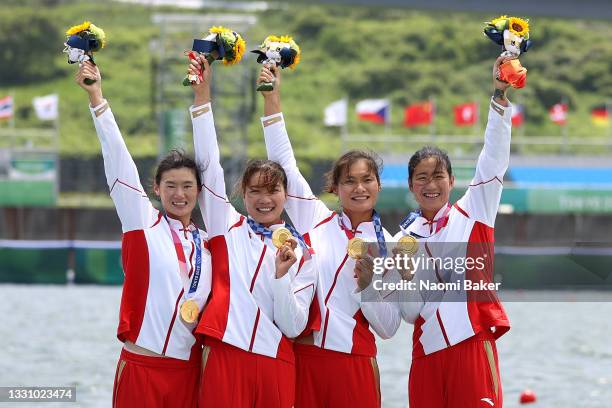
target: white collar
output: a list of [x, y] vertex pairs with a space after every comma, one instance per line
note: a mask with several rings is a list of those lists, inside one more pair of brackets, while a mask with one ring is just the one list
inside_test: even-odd
[[165, 218], [172, 229], [177, 231], [181, 231], [185, 230], [192, 231], [196, 229], [196, 226], [190, 220], [190, 224], [189, 224], [186, 229], [183, 224], [180, 220], [169, 217], [171, 216], [166, 216]]

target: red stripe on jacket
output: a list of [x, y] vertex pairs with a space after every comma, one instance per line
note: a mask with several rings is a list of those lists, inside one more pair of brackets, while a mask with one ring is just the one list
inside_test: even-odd
[[[485, 290], [471, 290], [467, 292], [467, 307], [474, 334], [484, 330], [488, 331], [494, 327], [495, 331], [493, 334], [496, 339], [505, 333], [510, 329], [510, 325], [509, 320], [501, 303], [495, 291]], [[494, 228], [488, 226], [480, 222], [476, 222], [469, 238], [466, 259], [476, 259], [479, 257], [484, 257], [484, 268], [480, 269], [476, 268], [476, 263], [466, 271], [466, 279], [475, 282], [482, 281], [486, 283], [490, 283], [494, 282], [493, 276], [494, 266]]]
[[145, 312], [149, 282], [149, 263], [148, 248], [144, 230], [135, 230], [123, 233], [122, 244], [122, 264], [125, 275], [125, 279], [123, 287], [120, 310], [117, 336], [120, 341], [130, 341], [135, 343], [139, 335]]
[[353, 330], [352, 343], [353, 343], [351, 353], [370, 357], [375, 357], [377, 353], [376, 345], [374, 335], [369, 329], [369, 324], [360, 308], [353, 317], [356, 323]]
[[210, 300], [205, 308], [195, 333], [199, 335], [207, 335], [222, 340], [227, 326], [229, 312], [230, 298], [230, 285], [229, 262], [227, 245], [224, 234], [214, 237], [209, 240], [212, 270], [212, 280]]

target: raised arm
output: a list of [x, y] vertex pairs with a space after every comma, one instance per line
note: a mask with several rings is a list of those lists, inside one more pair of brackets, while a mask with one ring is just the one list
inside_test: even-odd
[[199, 197], [200, 210], [210, 238], [225, 234], [230, 226], [238, 220], [240, 216], [233, 207], [227, 197], [223, 169], [220, 163], [220, 155], [211, 104], [210, 90], [211, 68], [205, 58], [199, 56], [197, 61], [193, 61], [190, 65], [190, 71], [197, 75], [202, 65], [204, 67], [202, 83], [192, 85], [194, 92], [194, 104], [189, 109], [192, 122], [195, 155], [195, 159], [200, 171], [203, 185]]
[[280, 69], [273, 67], [268, 68], [263, 66], [259, 80], [274, 83], [274, 91], [262, 92], [264, 99], [264, 116], [261, 120], [264, 134], [268, 158], [280, 164], [286, 172], [288, 179], [288, 199], [285, 208], [292, 222], [301, 234], [308, 232], [321, 221], [329, 216], [331, 212], [322, 201], [314, 195], [308, 183], [299, 170], [287, 132], [280, 104], [280, 92], [281, 80]]
[[[97, 134], [100, 141], [104, 163], [105, 172], [111, 196], [122, 225], [123, 232], [149, 227], [157, 220], [159, 213], [152, 205], [141, 184], [137, 168], [126, 146], [109, 105], [103, 96], [101, 86], [101, 77], [98, 67], [89, 62], [85, 62], [78, 71], [75, 78], [78, 85], [88, 93], [90, 102], [90, 109]], [[94, 84], [88, 85], [83, 82], [86, 78], [95, 80]]]
[[495, 91], [489, 106], [488, 117], [484, 145], [477, 162], [475, 175], [466, 193], [457, 203], [470, 217], [493, 228], [501, 196], [504, 176], [509, 164], [511, 133], [511, 114], [512, 107], [505, 94], [509, 84], [499, 81], [497, 77], [499, 66], [507, 57], [499, 57], [496, 61], [493, 68], [493, 79]]

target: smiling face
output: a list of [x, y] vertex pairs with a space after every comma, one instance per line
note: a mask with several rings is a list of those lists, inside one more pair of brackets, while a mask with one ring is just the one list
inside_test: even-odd
[[172, 218], [180, 220], [184, 225], [188, 225], [190, 221], [192, 212], [197, 202], [198, 188], [196, 177], [193, 169], [185, 167], [181, 167], [164, 171], [161, 175], [160, 182], [154, 185], [154, 191], [160, 198], [164, 211]]
[[409, 187], [421, 209], [423, 215], [428, 219], [432, 219], [439, 210], [449, 201], [450, 193], [454, 185], [454, 176], [450, 176], [445, 166], [441, 163], [437, 157], [431, 156], [421, 160], [410, 174]]
[[378, 194], [380, 190], [380, 186], [374, 169], [369, 166], [367, 159], [360, 159], [353, 162], [348, 169], [342, 170], [337, 184], [334, 188], [334, 192], [338, 195], [343, 211], [352, 219], [360, 214], [365, 215], [365, 219], [369, 219], [377, 201]]
[[251, 176], [247, 182], [244, 190], [243, 199], [248, 215], [257, 222], [267, 227], [271, 225], [281, 223], [281, 215], [287, 198], [285, 189], [283, 185], [280, 181], [272, 184], [262, 176], [260, 171], [256, 171]]

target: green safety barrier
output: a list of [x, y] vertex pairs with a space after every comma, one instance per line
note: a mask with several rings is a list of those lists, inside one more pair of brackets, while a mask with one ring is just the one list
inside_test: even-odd
[[[501, 288], [508, 289], [550, 289], [571, 287], [576, 288], [603, 289], [612, 290], [612, 279], [609, 275], [612, 271], [612, 249], [604, 250], [594, 254], [584, 253], [570, 248], [564, 253], [554, 253], [559, 249], [543, 248], [526, 248], [505, 247], [498, 248], [495, 257], [495, 280], [503, 282]], [[121, 265], [120, 248], [79, 248], [54, 248], [50, 249], [32, 248], [0, 248], [0, 283], [11, 283], [65, 284], [67, 280], [67, 267], [69, 258], [74, 250], [75, 272], [74, 282], [81, 284], [94, 284], [117, 285], [122, 284], [124, 276]]]
[[[607, 214], [612, 213], [612, 190], [594, 189], [567, 189], [525, 188], [505, 187], [502, 192], [501, 205], [505, 205], [505, 212], [540, 214], [561, 214], [574, 213]], [[411, 192], [407, 188], [396, 188], [384, 187], [379, 196], [376, 208], [381, 211], [392, 210], [407, 211], [418, 207]], [[457, 187], [452, 190], [450, 201], [455, 202], [465, 193], [466, 188]]]
[[69, 249], [65, 248], [42, 249], [0, 248], [0, 281], [4, 283], [66, 283], [66, 274]]
[[121, 249], [95, 248], [5, 248], [0, 247], [0, 283], [30, 283], [53, 284], [65, 284], [68, 280], [67, 274], [71, 257], [74, 257], [74, 282], [82, 284], [122, 284], [124, 275], [121, 264]]
[[557, 254], [539, 255], [514, 253], [516, 254], [495, 254], [495, 280], [501, 282], [501, 288], [510, 289], [559, 289], [564, 288], [603, 289], [608, 290], [612, 289], [612, 278], [610, 278], [612, 261], [612, 255], [587, 255]]
[[75, 283], [86, 283], [109, 284], [114, 285], [123, 283], [124, 276], [121, 263], [121, 249], [93, 249], [77, 248], [75, 251]]
[[17, 180], [8, 180], [0, 179], [0, 206], [8, 207], [15, 206], [38, 207], [48, 207], [56, 205], [56, 197], [55, 182], [44, 180], [37, 181]]

